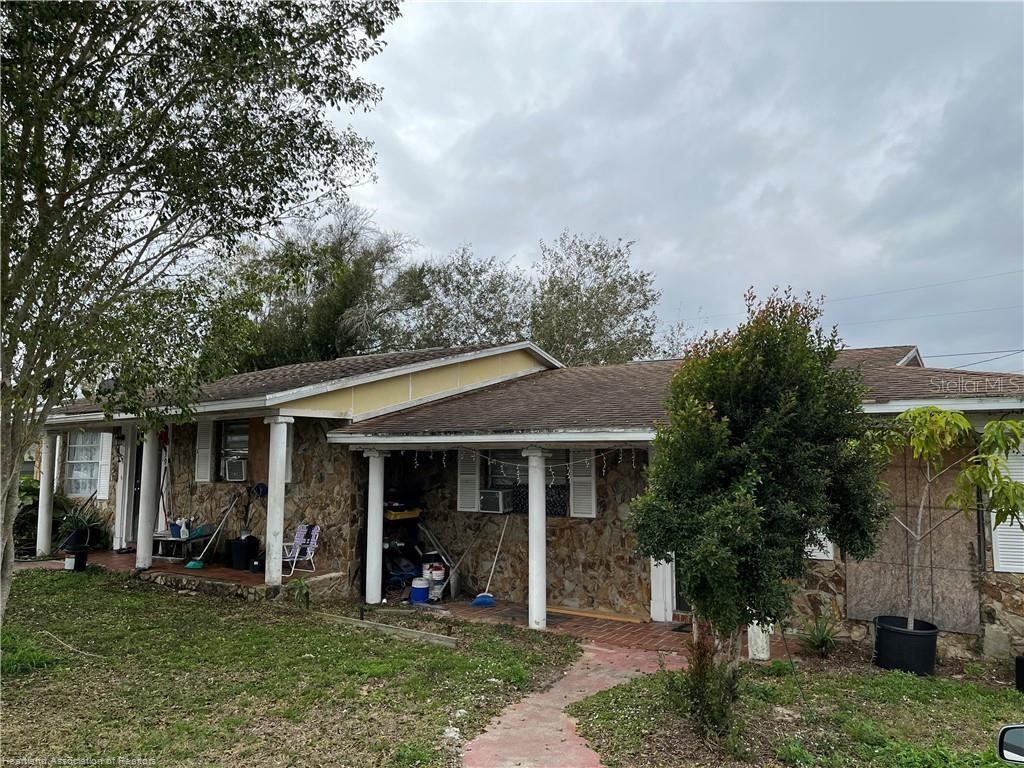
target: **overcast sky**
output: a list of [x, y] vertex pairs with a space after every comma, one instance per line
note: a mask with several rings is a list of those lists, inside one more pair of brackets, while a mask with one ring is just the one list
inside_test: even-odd
[[[364, 72], [384, 88], [384, 101], [373, 114], [352, 118], [356, 128], [376, 143], [378, 182], [355, 189], [354, 200], [376, 211], [377, 225], [407, 233], [421, 242], [423, 255], [438, 255], [470, 242], [477, 254], [531, 259], [539, 239], [554, 240], [563, 229], [633, 240], [637, 264], [653, 272], [663, 295], [660, 317], [702, 328], [734, 325], [748, 285], [764, 291], [776, 283], [827, 295], [827, 315], [851, 346], [917, 343], [931, 365], [962, 365], [994, 355], [930, 357], [952, 353], [1024, 348], [1024, 160], [1022, 4], [1006, 4], [498, 5], [410, 4], [386, 37], [389, 46]], [[974, 369], [1022, 370], [1024, 357], [1019, 353]], [[999, 274], [995, 277], [865, 298], [849, 297]]]

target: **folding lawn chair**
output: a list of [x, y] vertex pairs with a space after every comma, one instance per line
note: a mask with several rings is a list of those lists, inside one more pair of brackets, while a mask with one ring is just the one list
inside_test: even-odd
[[[290, 563], [291, 569], [288, 575], [292, 575], [296, 570], [306, 572], [315, 572], [315, 564], [313, 559], [317, 549], [320, 530], [320, 525], [299, 524], [297, 527], [293, 543], [283, 545], [283, 563]], [[298, 568], [297, 563], [309, 563], [310, 568]]]

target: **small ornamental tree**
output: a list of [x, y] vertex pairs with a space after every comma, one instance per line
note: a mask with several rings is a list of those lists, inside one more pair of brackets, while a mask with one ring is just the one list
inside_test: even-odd
[[[668, 423], [658, 429], [648, 479], [648, 489], [633, 505], [632, 525], [641, 554], [662, 561], [675, 558], [679, 584], [700, 620], [710, 626], [721, 648], [728, 648], [725, 673], [734, 680], [738, 669], [740, 629], [753, 622], [769, 625], [788, 616], [795, 582], [805, 574], [807, 547], [827, 537], [856, 559], [869, 555], [888, 512], [885, 489], [879, 478], [885, 457], [861, 408], [863, 388], [855, 372], [834, 367], [840, 340], [820, 327], [821, 304], [776, 292], [759, 304], [751, 292], [746, 297], [748, 318], [735, 330], [706, 335], [685, 349], [682, 364], [671, 382], [667, 405]], [[734, 692], [735, 684], [715, 688]]]
[[[962, 413], [930, 406], [908, 410], [897, 417], [889, 440], [893, 448], [910, 447], [914, 459], [921, 461], [925, 484], [915, 517], [905, 522], [893, 513], [892, 518], [908, 535], [910, 540], [909, 589], [906, 626], [912, 629], [919, 610], [919, 556], [922, 545], [935, 530], [959, 515], [968, 515], [978, 510], [979, 493], [998, 525], [1011, 519], [1024, 527], [1024, 483], [1011, 479], [1006, 459], [1010, 452], [1019, 451], [1024, 443], [1024, 420], [997, 420], [988, 422], [979, 435]], [[926, 512], [931, 503], [935, 486], [949, 472], [955, 472], [951, 491], [943, 502], [949, 511], [934, 523]]]

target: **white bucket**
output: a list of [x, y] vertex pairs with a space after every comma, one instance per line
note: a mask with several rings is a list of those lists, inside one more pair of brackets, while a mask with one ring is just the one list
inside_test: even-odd
[[417, 577], [412, 580], [412, 588], [429, 588], [430, 584], [430, 579]]

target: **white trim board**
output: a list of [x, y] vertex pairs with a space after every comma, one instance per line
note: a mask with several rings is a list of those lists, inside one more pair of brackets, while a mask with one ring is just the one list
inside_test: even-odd
[[996, 413], [1024, 410], [1024, 396], [1019, 397], [995, 398], [944, 398], [893, 400], [884, 402], [865, 401], [861, 407], [865, 413], [901, 413], [907, 410], [923, 406], [936, 406], [947, 410], [964, 411], [978, 411]]
[[583, 446], [598, 444], [619, 445], [625, 443], [634, 443], [641, 448], [655, 438], [654, 430], [604, 430], [600, 431], [582, 431], [530, 432], [495, 434], [375, 435], [328, 432], [327, 442], [355, 446], [397, 446], [414, 448], [427, 446], [440, 447], [456, 447], [468, 445], [483, 447], [521, 446], [525, 447], [542, 443], [552, 443], [564, 447], [575, 444]]

